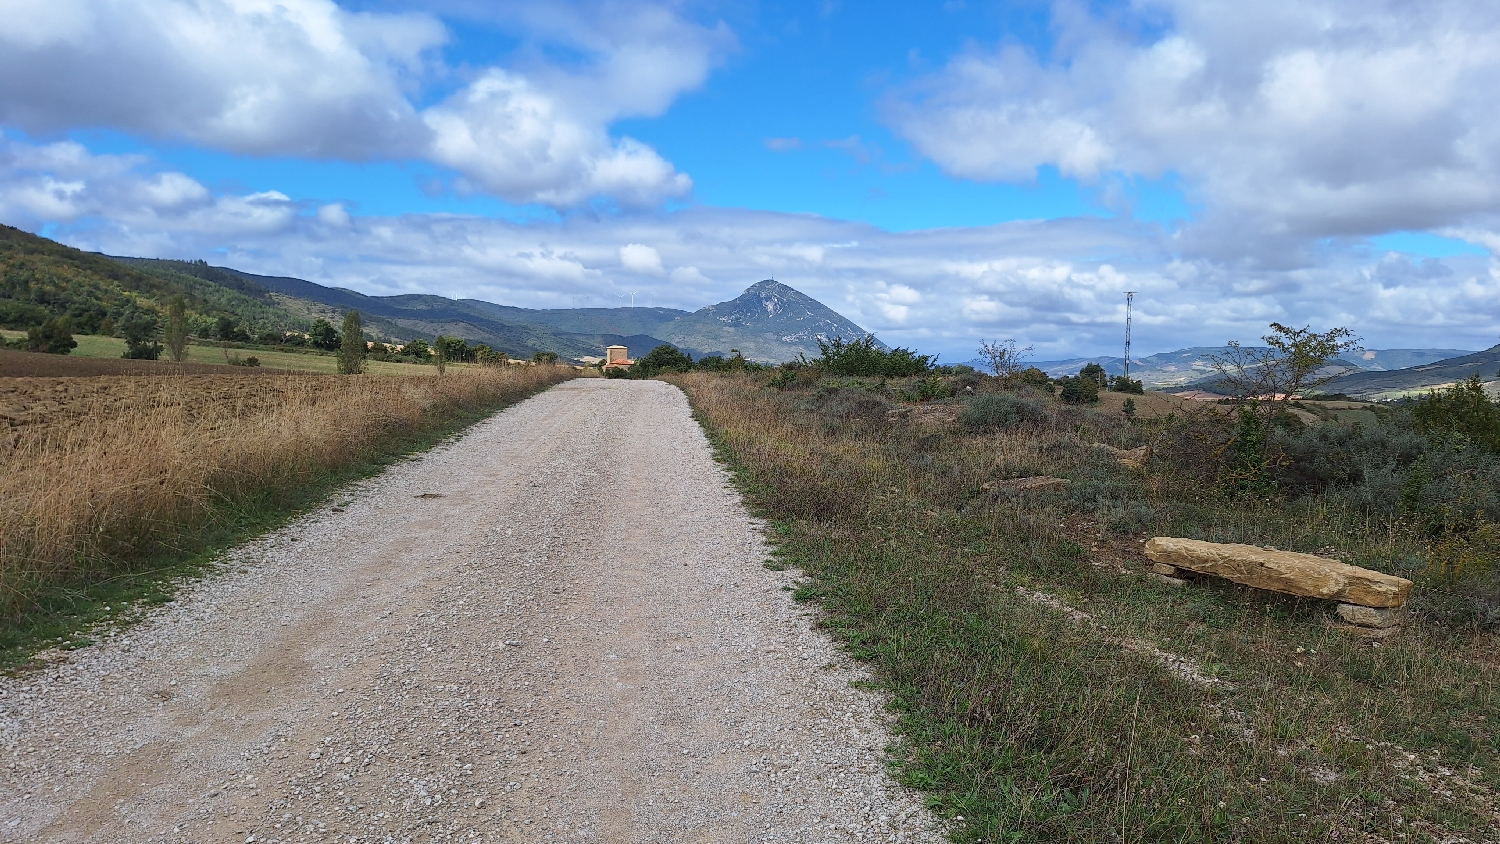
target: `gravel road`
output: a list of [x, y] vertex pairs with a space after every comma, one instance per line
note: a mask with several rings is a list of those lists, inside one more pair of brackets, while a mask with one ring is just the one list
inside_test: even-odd
[[224, 571], [183, 589], [176, 601], [41, 670], [0, 681], [0, 840], [59, 842], [408, 842], [455, 841], [750, 842], [941, 841], [942, 831], [915, 795], [892, 783], [881, 762], [888, 735], [878, 699], [851, 684], [862, 676], [789, 597], [795, 574], [767, 571], [762, 535], [717, 465], [679, 390], [660, 382], [575, 380], [508, 409], [449, 444], [348, 489], [334, 503], [228, 555]]

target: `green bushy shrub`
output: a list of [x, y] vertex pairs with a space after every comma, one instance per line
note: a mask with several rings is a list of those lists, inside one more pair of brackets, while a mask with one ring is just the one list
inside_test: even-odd
[[1489, 400], [1478, 374], [1467, 380], [1442, 391], [1431, 391], [1411, 407], [1412, 419], [1418, 430], [1430, 435], [1461, 435], [1494, 453], [1500, 453], [1500, 402]]
[[803, 359], [802, 363], [814, 365], [827, 374], [848, 377], [872, 377], [903, 378], [927, 373], [932, 367], [932, 356], [916, 354], [912, 349], [900, 348], [885, 350], [877, 347], [874, 335], [866, 335], [860, 339], [849, 341], [837, 337], [828, 340], [817, 338], [821, 356], [810, 361]]
[[1056, 380], [1061, 389], [1060, 397], [1063, 402], [1070, 404], [1090, 404], [1098, 402], [1099, 385], [1094, 380], [1086, 378], [1079, 376], [1064, 376]]
[[70, 320], [67, 316], [59, 318], [47, 318], [40, 326], [29, 329], [26, 338], [17, 343], [27, 351], [67, 355], [78, 345], [72, 336]]

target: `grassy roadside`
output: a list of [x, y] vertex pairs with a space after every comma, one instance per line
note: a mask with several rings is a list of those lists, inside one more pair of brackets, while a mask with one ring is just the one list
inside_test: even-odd
[[[0, 579], [4, 600], [0, 602], [0, 669], [23, 665], [42, 649], [80, 647], [91, 624], [168, 600], [183, 578], [204, 573], [220, 551], [280, 525], [325, 501], [350, 481], [371, 476], [394, 461], [429, 448], [499, 410], [573, 376], [570, 367], [530, 367], [491, 373], [452, 374], [441, 379], [299, 376], [246, 380], [228, 376], [160, 378], [127, 402], [113, 395], [105, 413], [74, 413], [22, 436], [0, 468]], [[214, 408], [197, 408], [194, 401], [220, 398]], [[204, 385], [226, 384], [220, 397]]]
[[[892, 752], [899, 778], [925, 791], [935, 809], [959, 822], [956, 841], [1500, 841], [1500, 763], [1496, 757], [1500, 697], [1493, 636], [1419, 623], [1394, 639], [1365, 640], [1330, 625], [1326, 606], [1208, 581], [1173, 589], [1144, 576], [1139, 544], [1146, 535], [1185, 535], [1336, 552], [1352, 562], [1395, 571], [1414, 564], [1415, 543], [1395, 531], [1353, 530], [1355, 517], [1323, 501], [1231, 507], [1170, 477], [1121, 467], [1091, 443], [1137, 446], [1148, 432], [1115, 420], [1060, 408], [1049, 417], [1008, 431], [979, 434], [908, 415], [861, 389], [771, 390], [752, 377], [673, 375], [754, 506], [774, 524], [778, 562], [808, 574], [798, 597], [819, 602], [827, 628], [870, 664], [893, 700], [903, 744]], [[1062, 490], [1011, 495], [994, 489], [997, 479], [1046, 474], [1073, 481]]]

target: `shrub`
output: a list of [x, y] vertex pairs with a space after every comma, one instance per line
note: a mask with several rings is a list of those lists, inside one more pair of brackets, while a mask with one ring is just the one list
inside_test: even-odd
[[1440, 392], [1432, 391], [1414, 404], [1411, 410], [1412, 419], [1418, 430], [1431, 435], [1459, 434], [1492, 452], [1500, 453], [1500, 402], [1490, 401], [1477, 374], [1469, 379]]
[[917, 382], [915, 390], [911, 391], [911, 397], [919, 402], [948, 398], [954, 395], [954, 390], [952, 386], [936, 373], [931, 373]]
[[1124, 375], [1119, 375], [1110, 380], [1110, 391], [1140, 395], [1144, 393], [1143, 381], [1131, 379]]
[[1011, 429], [1027, 423], [1040, 423], [1048, 420], [1051, 416], [1044, 407], [1032, 401], [1006, 394], [992, 394], [978, 397], [969, 402], [959, 413], [958, 421], [961, 426], [971, 431], [990, 431]]
[[341, 333], [341, 341], [337, 355], [337, 369], [340, 374], [360, 374], [364, 369], [367, 352], [367, 348], [360, 315], [357, 310], [352, 310], [345, 316]]
[[803, 409], [812, 413], [826, 431], [831, 432], [851, 426], [873, 428], [885, 426], [892, 404], [878, 394], [863, 389], [830, 385], [819, 390], [803, 403]]
[[1238, 427], [1227, 451], [1228, 461], [1219, 478], [1220, 493], [1228, 497], [1247, 496], [1262, 498], [1275, 493], [1276, 486], [1268, 456], [1265, 432], [1254, 402], [1248, 402], [1240, 408]]
[[1007, 386], [1024, 387], [1031, 387], [1043, 390], [1050, 394], [1055, 391], [1055, 385], [1052, 379], [1042, 370], [1033, 366], [1019, 372], [1009, 379]]
[[1030, 346], [1020, 349], [1014, 339], [1008, 339], [1004, 341], [994, 342], [982, 340], [978, 351], [980, 359], [984, 361], [994, 376], [1004, 379], [1009, 379], [1021, 372], [1021, 363], [1032, 350]]
[[631, 369], [635, 377], [648, 378], [662, 372], [686, 372], [691, 370], [694, 364], [691, 358], [676, 347], [670, 344], [661, 344], [639, 359]]
[[1099, 385], [1095, 381], [1079, 376], [1064, 376], [1056, 380], [1061, 387], [1060, 399], [1064, 402], [1070, 404], [1086, 404], [1098, 402]]
[[153, 314], [139, 310], [133, 310], [126, 313], [118, 323], [118, 327], [127, 344], [127, 348], [121, 357], [129, 359], [157, 360], [163, 348], [157, 340], [160, 329], [159, 319]]
[[186, 355], [186, 346], [189, 333], [185, 299], [180, 295], [173, 298], [169, 306], [166, 336], [166, 347], [172, 360], [176, 362], [182, 362]]
[[78, 346], [72, 335], [70, 322], [68, 317], [46, 319], [41, 326], [29, 329], [24, 344], [27, 351], [66, 355]]
[[911, 349], [899, 348], [885, 350], [878, 348], [874, 336], [867, 334], [862, 338], [850, 341], [837, 337], [828, 340], [817, 338], [821, 356], [809, 362], [804, 358], [800, 362], [814, 365], [827, 374], [851, 377], [874, 377], [901, 378], [924, 374], [931, 369], [932, 356], [915, 354]]

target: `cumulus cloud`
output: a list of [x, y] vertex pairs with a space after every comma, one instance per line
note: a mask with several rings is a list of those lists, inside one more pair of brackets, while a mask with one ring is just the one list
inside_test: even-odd
[[[457, 171], [466, 186], [512, 201], [570, 207], [603, 196], [623, 205], [649, 205], [689, 193], [692, 181], [647, 145], [628, 137], [612, 138], [608, 126], [620, 118], [659, 115], [681, 92], [697, 87], [735, 42], [725, 27], [700, 27], [662, 6], [527, 4], [502, 7], [525, 46], [509, 67], [452, 68], [440, 53], [450, 37], [443, 21], [424, 13], [349, 12], [330, 0], [155, 0], [127, 5], [104, 0], [58, 0], [54, 3], [0, 0], [0, 123], [40, 136], [80, 127], [108, 127], [151, 138], [188, 142], [233, 153], [351, 159], [427, 159]], [[548, 46], [559, 46], [579, 57], [564, 64], [539, 58]], [[426, 93], [439, 84], [454, 91], [436, 104], [425, 105]]]
[[1238, 253], [1288, 265], [1311, 260], [1310, 241], [1463, 225], [1500, 209], [1500, 120], [1486, 92], [1500, 89], [1500, 6], [1469, 0], [1438, 0], [1418, 5], [1394, 0], [1278, 0], [1237, 4], [1182, 0], [1146, 0], [1100, 18], [1067, 3], [1054, 9], [1055, 42], [1045, 58], [1018, 43], [968, 50], [887, 102], [886, 118], [922, 152], [957, 177], [1023, 181], [1048, 164], [1066, 175], [1101, 184], [1115, 177], [1178, 175], [1206, 212], [1182, 233], [1180, 249], [1226, 256]]
[[894, 233], [863, 224], [806, 215], [702, 207], [598, 216], [568, 215], [551, 222], [519, 222], [452, 215], [357, 216], [337, 204], [299, 204], [274, 191], [240, 195], [217, 192], [139, 156], [92, 155], [75, 143], [37, 144], [0, 139], [0, 221], [35, 231], [53, 223], [53, 236], [83, 249], [148, 257], [200, 258], [252, 272], [295, 276], [378, 295], [435, 292], [531, 307], [565, 307], [588, 295], [603, 303], [611, 290], [637, 290], [638, 300], [690, 310], [733, 297], [754, 282], [772, 276], [827, 303], [885, 340], [966, 361], [980, 337], [1014, 337], [1043, 356], [1111, 352], [1120, 346], [1125, 290], [1136, 290], [1136, 349], [1144, 352], [1259, 338], [1269, 322], [1352, 327], [1373, 347], [1488, 347], [1496, 342], [1493, 303], [1500, 300], [1500, 260], [1469, 256], [1433, 260], [1358, 246], [1329, 248], [1321, 265], [1288, 269], [1247, 267], [1239, 260], [1173, 256], [1173, 233], [1131, 220], [1081, 218]]
[[626, 269], [633, 272], [654, 275], [659, 275], [663, 273], [662, 259], [657, 250], [649, 246], [632, 243], [620, 248], [619, 252], [621, 265]]

